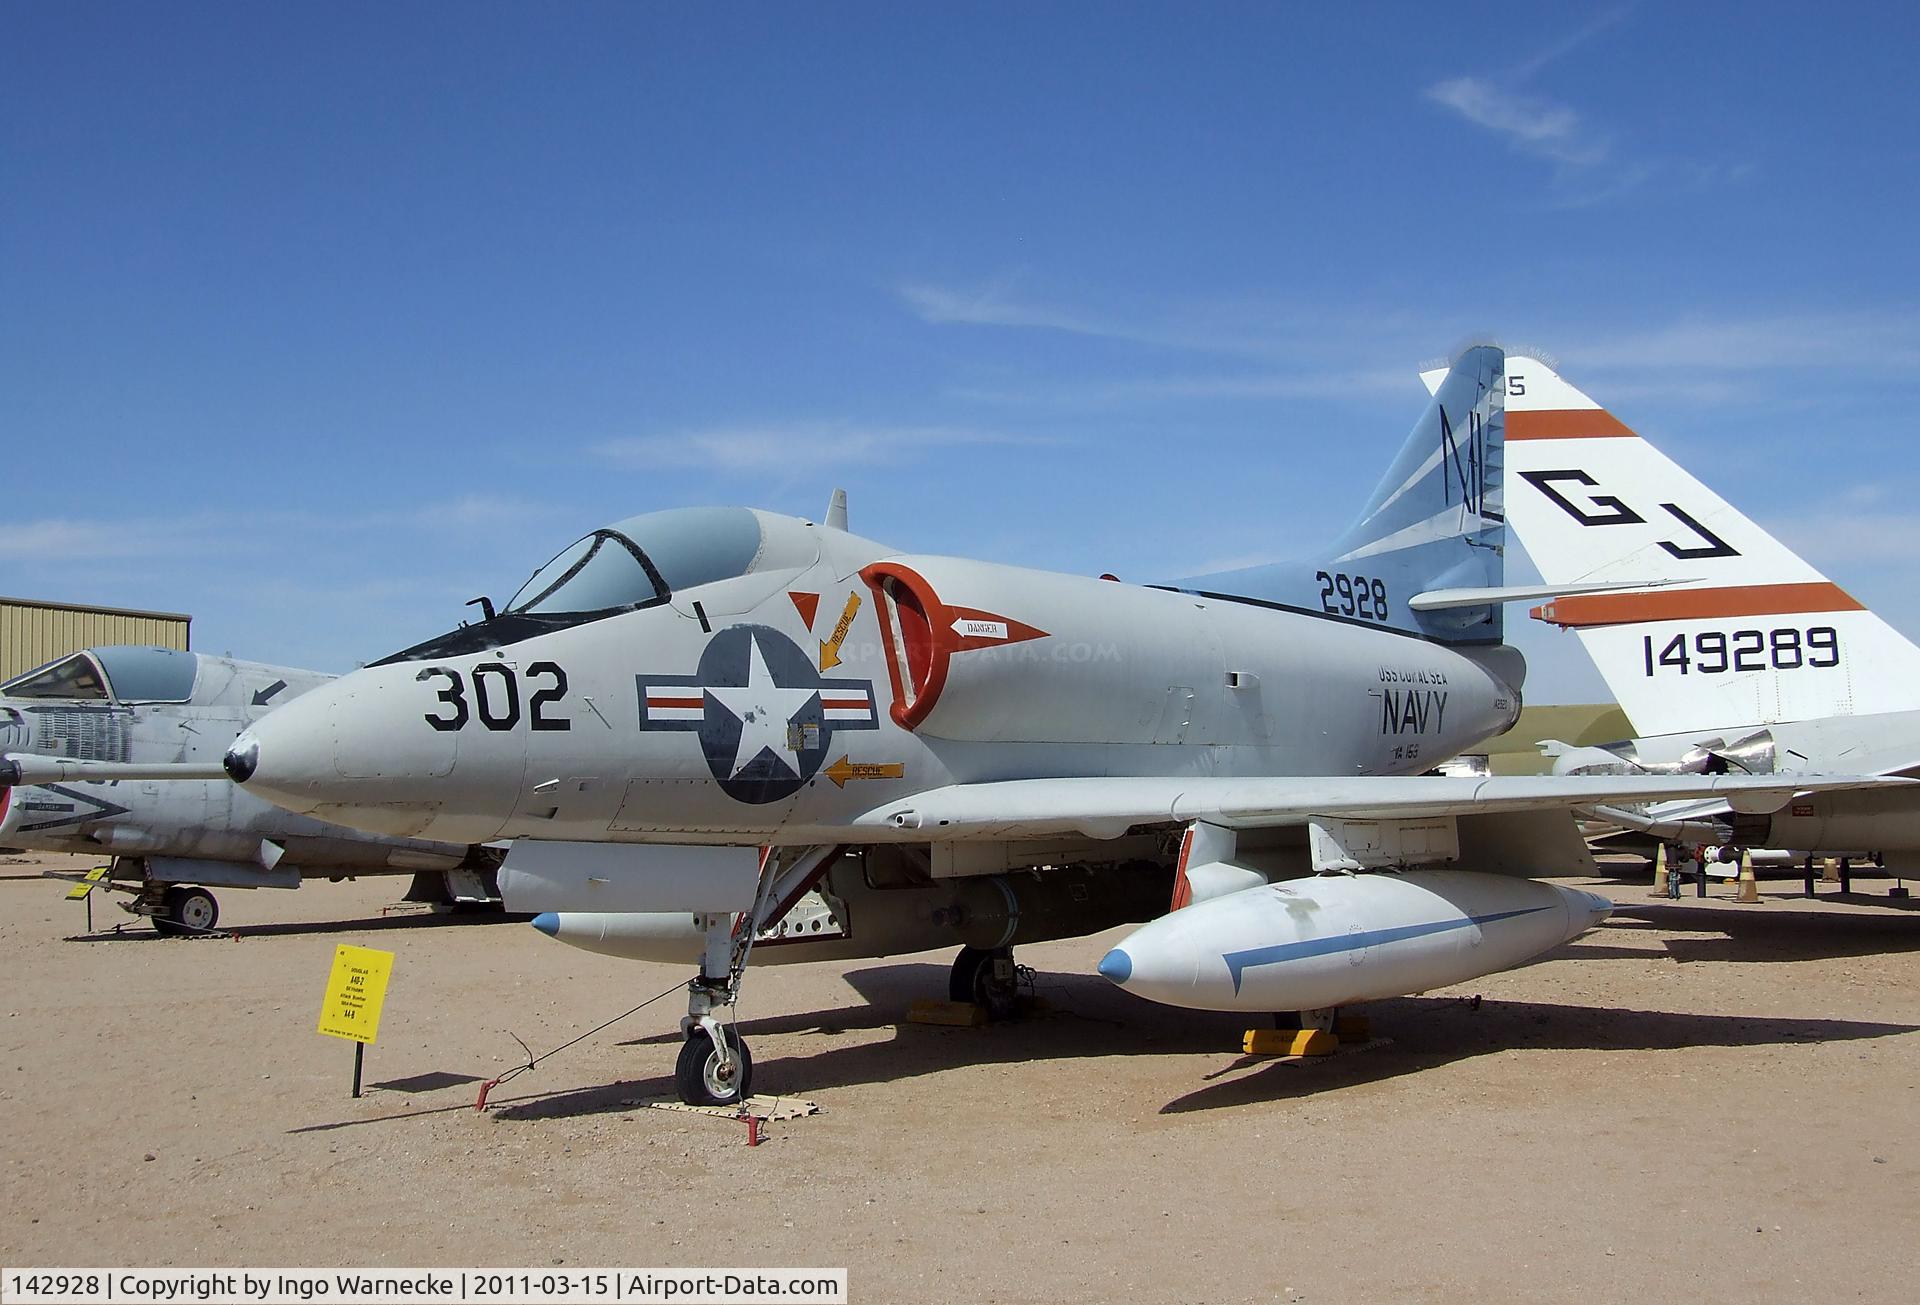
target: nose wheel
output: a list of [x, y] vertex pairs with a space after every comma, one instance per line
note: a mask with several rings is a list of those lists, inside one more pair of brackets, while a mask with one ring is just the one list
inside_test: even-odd
[[729, 1106], [741, 1104], [751, 1095], [753, 1063], [745, 1042], [729, 1027], [720, 1026], [718, 1043], [706, 1027], [698, 1025], [690, 1030], [678, 1056], [675, 1073], [676, 1089], [683, 1103], [700, 1106]]

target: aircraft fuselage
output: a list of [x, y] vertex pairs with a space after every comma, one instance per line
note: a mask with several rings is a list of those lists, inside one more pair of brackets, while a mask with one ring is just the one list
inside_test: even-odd
[[[670, 600], [487, 647], [495, 621], [454, 632], [434, 651], [366, 667], [293, 702], [251, 730], [248, 787], [300, 812], [386, 834], [464, 842], [519, 838], [650, 842], [793, 843], [845, 840], [858, 818], [891, 800], [948, 784], [1042, 777], [1365, 775], [1417, 774], [1511, 724], [1519, 708], [1519, 661], [1337, 620], [1238, 601], [953, 558], [899, 555], [834, 529], [758, 514], [799, 564], [675, 590]], [[872, 829], [857, 840], [927, 839], [927, 832]]]

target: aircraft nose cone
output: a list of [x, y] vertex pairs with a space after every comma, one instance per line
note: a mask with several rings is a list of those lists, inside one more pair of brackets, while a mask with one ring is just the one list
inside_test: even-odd
[[1096, 970], [1099, 974], [1118, 985], [1124, 985], [1133, 973], [1133, 959], [1124, 949], [1114, 948], [1103, 957]]
[[553, 912], [545, 912], [535, 916], [531, 923], [533, 928], [550, 937], [557, 936], [560, 924], [558, 914]]
[[245, 784], [252, 776], [257, 768], [259, 759], [259, 742], [249, 736], [242, 736], [225, 754], [222, 762], [223, 768], [230, 779], [237, 784]]

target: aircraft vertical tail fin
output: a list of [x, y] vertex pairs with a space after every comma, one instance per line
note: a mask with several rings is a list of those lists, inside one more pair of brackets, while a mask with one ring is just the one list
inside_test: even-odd
[[1515, 533], [1549, 585], [1638, 581], [1661, 588], [1561, 597], [1533, 609], [1535, 618], [1575, 631], [1635, 727], [1641, 734], [1667, 734], [1818, 717], [1920, 709], [1920, 650], [1786, 546], [1541, 362], [1516, 356], [1509, 360], [1506, 428], [1509, 513]]
[[1436, 392], [1353, 524], [1318, 556], [1179, 581], [1180, 589], [1264, 602], [1452, 643], [1499, 644], [1503, 630], [1501, 601], [1459, 602], [1417, 610], [1409, 604], [1417, 595], [1498, 588], [1502, 584], [1505, 529], [1502, 505], [1504, 352], [1484, 344], [1465, 350], [1437, 383]]

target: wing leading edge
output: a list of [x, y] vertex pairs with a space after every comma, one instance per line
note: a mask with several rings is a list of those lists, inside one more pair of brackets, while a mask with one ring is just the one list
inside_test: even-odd
[[1023, 838], [1074, 834], [1097, 838], [1116, 838], [1135, 826], [1202, 822], [1237, 829], [1302, 825], [1317, 819], [1399, 820], [1526, 811], [1576, 810], [1595, 806], [1710, 798], [1724, 800], [1737, 812], [1764, 813], [1779, 809], [1799, 793], [1900, 786], [1920, 781], [1881, 776], [1731, 775], [1547, 776], [1304, 777], [1236, 779], [1198, 777], [1052, 778], [951, 785], [880, 806], [856, 819], [855, 827], [914, 830], [937, 841]]

